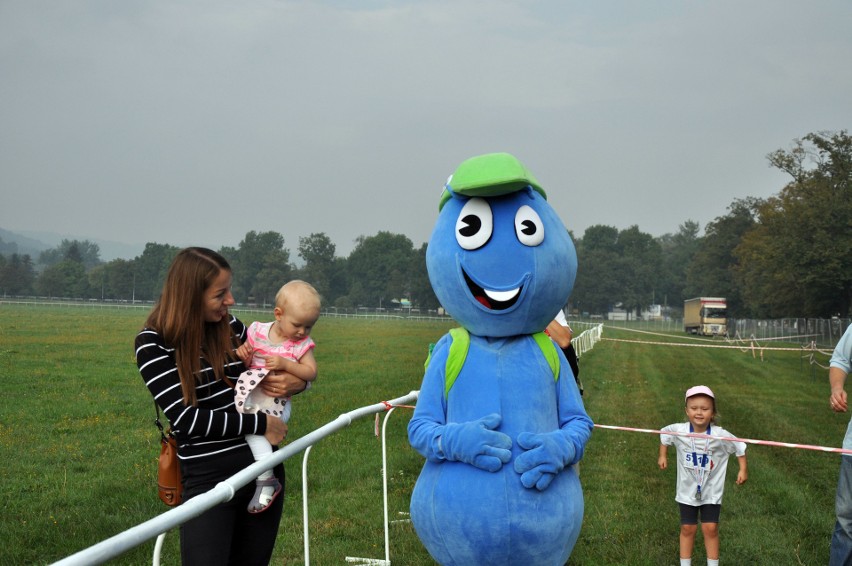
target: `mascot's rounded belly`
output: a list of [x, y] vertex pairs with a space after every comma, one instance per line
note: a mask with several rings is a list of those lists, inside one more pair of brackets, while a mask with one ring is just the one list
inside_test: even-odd
[[[579, 481], [573, 470], [562, 472], [545, 492], [523, 488], [510, 463], [499, 472], [492, 474], [461, 463], [449, 462], [441, 464], [426, 463], [412, 496], [411, 517], [419, 536], [433, 557], [442, 565], [563, 565], [567, 560], [579, 533], [583, 515], [583, 497]], [[452, 491], [453, 497], [448, 498], [446, 491]], [[474, 483], [475, 489], [468, 488]]]
[[[432, 556], [442, 565], [563, 565], [567, 560], [579, 534], [583, 515], [583, 498], [580, 483], [573, 466], [564, 469], [544, 491], [524, 487], [512, 464], [521, 451], [516, 442], [519, 432], [549, 432], [559, 428], [557, 409], [557, 386], [551, 369], [529, 336], [494, 342], [473, 336], [468, 357], [447, 398], [447, 422], [468, 422], [492, 413], [499, 413], [503, 420], [497, 429], [512, 438], [512, 459], [496, 472], [492, 473], [461, 462], [426, 462], [412, 494], [411, 518], [418, 535]], [[494, 348], [501, 352], [495, 356]]]

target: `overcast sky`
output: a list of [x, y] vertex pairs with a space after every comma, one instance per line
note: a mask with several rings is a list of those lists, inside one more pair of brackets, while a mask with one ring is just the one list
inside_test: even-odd
[[0, 0], [0, 228], [17, 232], [50, 231], [81, 239], [104, 239], [133, 244], [237, 246], [249, 230], [280, 232], [295, 258], [299, 237], [324, 231], [336, 245], [338, 255], [348, 255], [356, 238], [386, 231], [407, 235], [417, 247], [429, 239], [443, 182], [463, 159], [496, 150], [514, 153], [537, 176], [567, 227], [580, 237], [589, 225], [637, 226], [655, 236], [674, 231], [687, 219], [704, 225], [724, 213], [735, 198], [777, 195], [789, 178], [769, 166], [765, 155], [811, 132], [849, 129], [852, 122], [852, 1], [786, 0], [499, 1], [447, 0], [438, 1], [28, 0]]

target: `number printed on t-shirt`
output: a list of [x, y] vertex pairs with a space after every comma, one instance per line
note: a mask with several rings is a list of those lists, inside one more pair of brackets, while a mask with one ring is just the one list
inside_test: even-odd
[[684, 467], [694, 469], [703, 469], [708, 471], [712, 469], [713, 465], [712, 462], [711, 455], [703, 452], [692, 452], [686, 451], [683, 453], [684, 459]]

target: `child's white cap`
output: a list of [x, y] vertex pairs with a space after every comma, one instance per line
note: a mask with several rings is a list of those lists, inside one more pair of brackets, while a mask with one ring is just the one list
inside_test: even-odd
[[702, 385], [692, 387], [686, 391], [685, 400], [693, 396], [698, 395], [705, 395], [711, 398], [716, 399], [712, 391], [709, 387]]

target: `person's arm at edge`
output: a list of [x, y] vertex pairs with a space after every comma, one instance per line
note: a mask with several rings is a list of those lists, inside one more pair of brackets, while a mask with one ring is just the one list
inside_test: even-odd
[[741, 485], [747, 481], [748, 477], [747, 462], [746, 455], [737, 456], [739, 466], [739, 470], [736, 481], [736, 485]]
[[554, 319], [548, 325], [546, 328], [546, 332], [557, 345], [562, 349], [567, 348], [571, 343], [572, 337], [571, 332], [568, 327], [562, 325]]
[[847, 396], [844, 387], [847, 375], [852, 367], [852, 360], [849, 359], [852, 354], [852, 327], [849, 327], [844, 333], [834, 350], [829, 364], [830, 402], [832, 410], [836, 412], [846, 412], [848, 407]]

